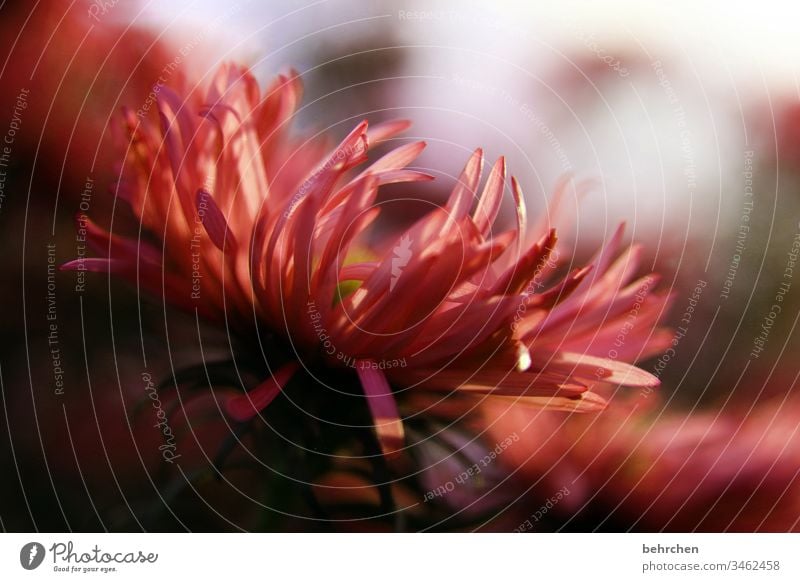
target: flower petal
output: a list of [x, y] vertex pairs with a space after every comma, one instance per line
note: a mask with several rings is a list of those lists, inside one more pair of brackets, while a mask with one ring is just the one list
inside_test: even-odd
[[544, 361], [545, 369], [552, 372], [562, 371], [576, 377], [594, 379], [610, 383], [634, 387], [655, 387], [660, 385], [660, 380], [646, 371], [629, 364], [615, 360], [585, 354], [569, 352], [559, 352], [548, 359], [544, 354], [537, 354], [533, 352], [533, 358], [534, 364], [540, 364]]
[[491, 171], [475, 211], [473, 215], [478, 229], [485, 238], [488, 235], [500, 209], [506, 178], [506, 167], [505, 158], [501, 156], [497, 161]]
[[225, 402], [225, 411], [237, 421], [242, 422], [250, 420], [271, 403], [298, 369], [300, 364], [296, 361], [292, 361], [282, 367], [273, 375], [255, 388], [242, 395], [232, 397]]
[[374, 145], [387, 140], [404, 131], [411, 126], [411, 121], [400, 119], [379, 123], [368, 130], [367, 135], [370, 144]]
[[529, 406], [538, 409], [545, 409], [549, 411], [576, 412], [584, 413], [591, 412], [599, 412], [605, 409], [608, 405], [607, 401], [602, 397], [595, 393], [590, 391], [586, 391], [576, 397], [563, 397], [559, 396], [547, 397], [526, 397], [494, 396], [493, 398], [499, 401], [505, 401], [514, 406]]
[[376, 432], [383, 453], [388, 456], [396, 453], [404, 446], [404, 430], [399, 415], [395, 399], [388, 382], [383, 372], [372, 367], [372, 361], [361, 361], [356, 362], [357, 370], [373, 419]]
[[233, 233], [229, 228], [226, 220], [210, 193], [200, 188], [196, 194], [196, 207], [200, 220], [214, 245], [224, 252], [231, 254], [235, 253], [238, 246], [237, 241]]
[[482, 148], [477, 148], [467, 163], [454, 188], [447, 203], [447, 209], [450, 214], [450, 222], [454, 224], [467, 216], [472, 205], [480, 180], [484, 160]]

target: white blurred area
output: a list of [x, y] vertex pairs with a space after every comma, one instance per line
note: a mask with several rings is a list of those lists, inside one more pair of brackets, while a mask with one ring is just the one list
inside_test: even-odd
[[[505, 153], [511, 171], [520, 178], [532, 208], [540, 210], [559, 177], [569, 171], [579, 178], [596, 178], [601, 185], [583, 201], [577, 213], [579, 235], [595, 239], [607, 236], [620, 220], [627, 220], [632, 238], [656, 240], [662, 253], [680, 253], [687, 238], [706, 249], [728, 221], [740, 213], [746, 150], [755, 149], [757, 157], [773, 154], [770, 133], [777, 103], [798, 98], [798, 4], [791, 2], [644, 2], [637, 0], [562, 2], [463, 2], [330, 0], [321, 2], [187, 1], [141, 3], [141, 11], [126, 9], [126, 18], [154, 28], [178, 46], [204, 30], [194, 63], [235, 58], [250, 63], [263, 79], [292, 65], [300, 70], [309, 85], [309, 103], [303, 118], [331, 125], [384, 107], [392, 110], [379, 115], [409, 117], [415, 121], [413, 136], [429, 140], [430, 146], [419, 164], [456, 175], [472, 149], [483, 146], [490, 161]], [[371, 68], [363, 79], [350, 75], [367, 61]]]

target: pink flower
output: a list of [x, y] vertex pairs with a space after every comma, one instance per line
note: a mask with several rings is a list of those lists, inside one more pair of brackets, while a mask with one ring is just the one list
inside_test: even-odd
[[[653, 387], [659, 380], [628, 363], [660, 351], [669, 338], [655, 326], [668, 298], [653, 291], [655, 275], [633, 280], [638, 267], [639, 247], [621, 250], [621, 228], [590, 265], [562, 274], [564, 261], [555, 255], [556, 235], [545, 220], [529, 227], [521, 189], [513, 176], [508, 184], [504, 159], [498, 159], [481, 189], [483, 153], [478, 149], [468, 161], [447, 202], [396, 236], [368, 244], [366, 234], [380, 211], [375, 199], [381, 185], [431, 179], [408, 167], [425, 147], [421, 141], [400, 146], [356, 173], [372, 146], [405, 130], [407, 122], [392, 122], [369, 129], [365, 120], [332, 150], [320, 139], [302, 140], [288, 131], [301, 96], [298, 75], [280, 76], [262, 95], [249, 71], [228, 64], [220, 69], [208, 88], [184, 90], [181, 95], [162, 87], [158, 100], [160, 128], [127, 112], [124, 119], [130, 139], [118, 192], [162, 247], [109, 234], [89, 223], [89, 238], [102, 258], [83, 259], [83, 268], [117, 274], [173, 304], [238, 328], [261, 326], [287, 339], [297, 356], [258, 387], [227, 402], [227, 410], [236, 420], [249, 420], [269, 404], [301, 366], [323, 365], [354, 369], [364, 389], [382, 448], [387, 455], [403, 447], [404, 432], [393, 390], [465, 394], [510, 399], [525, 405], [571, 411], [601, 410], [607, 402], [592, 389], [597, 384]], [[510, 187], [516, 206], [516, 225], [498, 233], [496, 221], [506, 187]], [[78, 269], [80, 260], [64, 266]]]
[[502, 461], [527, 483], [534, 483], [544, 497], [566, 485], [573, 494], [555, 509], [554, 523], [568, 521], [572, 528], [579, 527], [583, 518], [596, 528], [598, 517], [620, 529], [647, 531], [798, 531], [800, 522], [800, 430], [796, 421], [800, 402], [791, 396], [758, 403], [751, 407], [725, 411], [662, 412], [656, 417], [644, 413], [663, 409], [663, 401], [648, 407], [617, 407], [593, 418], [575, 417], [566, 420], [547, 413], [538, 413], [488, 403], [485, 409], [489, 437], [499, 438], [515, 430], [527, 436], [503, 455]]

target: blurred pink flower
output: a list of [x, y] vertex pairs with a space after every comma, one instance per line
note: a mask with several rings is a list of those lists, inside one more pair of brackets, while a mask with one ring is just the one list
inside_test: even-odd
[[[635, 246], [621, 252], [621, 227], [589, 266], [563, 273], [555, 254], [556, 235], [545, 220], [528, 227], [522, 193], [513, 176], [510, 185], [518, 209], [514, 227], [495, 233], [495, 223], [507, 183], [504, 158], [498, 159], [479, 195], [484, 154], [478, 149], [470, 158], [447, 202], [395, 236], [367, 244], [365, 233], [380, 211], [375, 195], [383, 184], [426, 180], [431, 177], [407, 167], [425, 147], [421, 141], [398, 146], [354, 176], [349, 172], [366, 161], [369, 147], [393, 137], [409, 125], [401, 120], [369, 128], [364, 120], [332, 152], [322, 139], [299, 139], [288, 130], [301, 97], [298, 75], [281, 76], [262, 94], [248, 70], [223, 65], [206, 89], [184, 87], [178, 93], [163, 87], [158, 96], [159, 128], [127, 111], [124, 120], [130, 139], [117, 194], [129, 203], [144, 228], [162, 243], [164, 248], [107, 233], [89, 222], [88, 236], [101, 258], [75, 260], [64, 267], [111, 272], [174, 304], [235, 328], [264, 327], [288, 340], [297, 356], [255, 389], [227, 401], [227, 410], [236, 420], [247, 421], [268, 405], [303, 363], [354, 369], [363, 387], [384, 454], [400, 450], [405, 437], [392, 387], [445, 395], [450, 392], [509, 399], [532, 407], [574, 411], [600, 411], [607, 402], [592, 389], [596, 384], [656, 387], [658, 379], [628, 363], [662, 350], [670, 336], [655, 327], [669, 297], [652, 291], [658, 279], [653, 274], [634, 281], [640, 250]], [[570, 183], [562, 182], [552, 210]]]
[[[32, 5], [25, 3], [3, 3], [0, 24], [0, 50], [7, 55], [2, 71], [3, 84], [10, 89], [0, 93], [0, 109], [10, 117], [18, 103], [20, 92], [30, 93], [22, 115], [25, 130], [17, 133], [15, 143], [27, 149], [44, 168], [58, 168], [59, 195], [74, 200], [85, 182], [87, 174], [98, 168], [104, 180], [110, 173], [113, 159], [104, 138], [109, 118], [116, 109], [118, 100], [136, 99], [149, 91], [162, 72], [163, 63], [170, 61], [170, 52], [162, 40], [150, 32], [134, 27], [127, 27], [110, 19], [101, 26], [88, 16], [89, 2], [80, 1], [65, 3], [54, 0], [43, 0]], [[44, 179], [53, 179], [52, 173], [42, 172]]]
[[559, 418], [544, 411], [534, 415], [520, 407], [502, 407], [487, 401], [485, 419], [490, 426], [488, 434], [498, 437], [517, 430], [522, 437], [518, 446], [509, 449], [502, 459], [529, 483], [535, 483], [544, 495], [566, 486], [573, 493], [554, 510], [565, 518], [580, 520], [580, 511], [591, 512], [593, 525], [599, 519], [612, 521], [616, 528], [646, 531], [797, 531], [800, 527], [800, 432], [797, 423], [799, 401], [774, 399], [745, 412], [670, 412], [654, 419], [641, 408], [615, 407], [592, 417]]
[[759, 110], [760, 129], [762, 134], [761, 138], [764, 143], [763, 148], [766, 152], [773, 153], [778, 162], [783, 162], [789, 171], [797, 168], [800, 163], [800, 104], [795, 101], [779, 104], [777, 114], [768, 116]]

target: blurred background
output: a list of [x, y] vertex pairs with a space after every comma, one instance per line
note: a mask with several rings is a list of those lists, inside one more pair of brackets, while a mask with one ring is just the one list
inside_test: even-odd
[[[0, 524], [4, 530], [347, 530], [436, 529], [523, 531], [786, 531], [800, 528], [800, 446], [797, 399], [800, 218], [800, 45], [796, 36], [797, 8], [790, 3], [553, 2], [276, 1], [72, 2], [4, 2], [0, 8], [2, 55], [0, 109], [0, 230], [3, 252], [0, 448], [5, 477], [0, 486]], [[443, 201], [473, 148], [483, 147], [490, 160], [505, 154], [534, 215], [543, 213], [556, 184], [565, 174], [592, 181], [593, 188], [569, 205], [570, 224], [560, 234], [581, 262], [624, 221], [627, 239], [644, 244], [648, 269], [659, 272], [675, 300], [663, 323], [675, 329], [674, 349], [662, 358], [638, 363], [663, 381], [657, 392], [630, 396], [597, 416], [533, 413], [486, 406], [482, 417], [457, 426], [412, 425], [409, 436], [421, 442], [413, 478], [392, 482], [393, 516], [385, 516], [386, 487], [376, 487], [356, 460], [346, 464], [350, 437], [341, 437], [341, 459], [305, 463], [279, 435], [302, 434], [289, 410], [275, 410], [272, 440], [250, 432], [239, 446], [210, 398], [163, 394], [180, 432], [188, 474], [162, 462], [159, 435], [141, 411], [148, 376], [157, 382], [226, 350], [225, 330], [205, 329], [108, 277], [59, 272], [56, 266], [76, 256], [75, 214], [84, 211], [105, 224], [126, 218], [110, 193], [120, 160], [112, 138], [120, 107], [142, 108], [155, 84], [188, 76], [207, 79], [220, 63], [233, 60], [250, 65], [262, 85], [293, 66], [306, 87], [297, 125], [343, 137], [359, 120], [411, 119], [409, 136], [429, 143], [416, 165], [438, 178], [430, 183], [386, 187], [383, 198]], [[424, 499], [511, 435], [519, 437], [480, 478], [433, 500]], [[381, 228], [419, 216], [429, 205], [404, 201]], [[513, 203], [508, 197], [504, 217], [512, 221]]]

